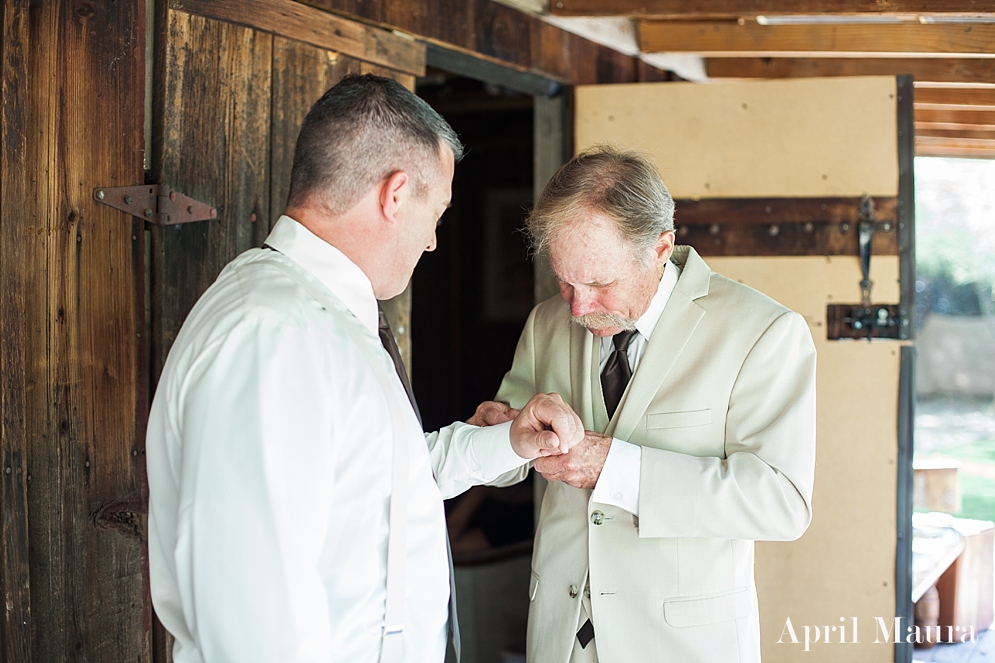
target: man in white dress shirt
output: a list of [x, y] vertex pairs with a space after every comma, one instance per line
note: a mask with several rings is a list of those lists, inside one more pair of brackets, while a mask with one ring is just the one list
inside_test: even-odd
[[529, 401], [515, 420], [485, 429], [457, 423], [425, 436], [378, 332], [378, 300], [394, 297], [405, 287], [422, 252], [436, 248], [435, 229], [450, 200], [451, 178], [462, 147], [451, 128], [426, 104], [393, 80], [367, 76], [346, 78], [316, 102], [304, 122], [296, 148], [288, 206], [261, 249], [250, 250], [231, 262], [193, 308], [169, 353], [150, 413], [147, 447], [150, 490], [149, 548], [152, 598], [159, 618], [175, 639], [173, 658], [177, 663], [376, 662], [382, 659], [391, 511], [394, 449], [406, 450], [407, 470], [399, 475], [408, 497], [400, 517], [404, 524], [403, 627], [399, 661], [438, 663], [444, 659], [449, 585], [443, 500], [475, 484], [511, 482], [532, 457], [566, 452], [584, 436], [579, 419], [556, 395], [541, 395]]
[[[542, 505], [533, 557], [528, 640], [529, 663], [587, 663], [760, 661], [759, 622], [753, 567], [754, 540], [790, 540], [801, 536], [810, 522], [815, 453], [815, 350], [806, 320], [764, 295], [712, 272], [692, 248], [674, 245], [674, 203], [655, 168], [641, 155], [600, 146], [575, 157], [551, 179], [529, 218], [529, 229], [535, 249], [546, 252], [561, 294], [537, 306], [530, 316], [496, 399], [520, 408], [532, 394], [551, 390], [563, 395], [591, 432], [567, 454], [535, 460], [535, 466], [550, 482]], [[502, 411], [503, 404], [493, 403], [478, 407], [478, 416]]]

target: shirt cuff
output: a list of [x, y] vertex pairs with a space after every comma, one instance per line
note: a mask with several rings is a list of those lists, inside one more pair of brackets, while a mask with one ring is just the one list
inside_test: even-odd
[[478, 428], [471, 433], [470, 442], [472, 453], [483, 473], [492, 478], [520, 467], [532, 461], [519, 456], [511, 446], [510, 435], [511, 421], [500, 424]]
[[638, 516], [639, 489], [641, 465], [641, 447], [613, 437], [607, 457], [592, 495], [592, 501], [617, 507]]

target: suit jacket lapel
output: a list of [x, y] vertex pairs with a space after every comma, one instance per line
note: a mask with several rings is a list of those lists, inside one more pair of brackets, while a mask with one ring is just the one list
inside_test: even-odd
[[[581, 325], [570, 323], [570, 364], [571, 396], [570, 403], [580, 417], [586, 429], [600, 431], [607, 425], [607, 415], [601, 394], [596, 351], [600, 349], [594, 344], [595, 337]], [[592, 383], [592, 356], [594, 360], [593, 368], [594, 378]]]
[[683, 269], [676, 287], [660, 318], [648, 342], [646, 350], [630, 382], [617, 411], [606, 433], [621, 440], [628, 440], [644, 416], [653, 398], [658, 392], [705, 313], [704, 309], [694, 300], [707, 295], [710, 270], [693, 249], [685, 246], [675, 247], [672, 260]]

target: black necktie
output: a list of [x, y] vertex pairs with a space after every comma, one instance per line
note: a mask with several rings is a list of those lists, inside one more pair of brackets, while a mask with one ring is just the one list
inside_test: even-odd
[[[382, 308], [378, 306], [379, 316], [379, 336], [382, 344], [392, 359], [395, 368], [420, 424], [422, 422], [420, 414], [410, 382], [388, 320]], [[451, 548], [447, 532], [446, 537], [450, 584], [450, 609], [449, 629], [457, 661], [460, 661], [461, 649], [461, 642], [458, 624], [455, 591], [455, 579]]]
[[394, 366], [420, 424], [422, 420], [408, 376], [407, 372], [403, 364], [399, 349], [396, 343], [388, 320], [382, 308], [378, 306], [379, 316], [379, 336], [382, 344], [392, 359]]
[[614, 350], [610, 355], [601, 376], [603, 395], [609, 419], [613, 417], [632, 374], [627, 355], [627, 349], [632, 336], [636, 330], [621, 331], [613, 337]]
[[[627, 349], [632, 336], [636, 330], [627, 330], [614, 335], [613, 339], [614, 349], [610, 355], [601, 376], [603, 395], [609, 419], [613, 417], [632, 374], [627, 355]], [[578, 631], [576, 636], [582, 648], [586, 648], [595, 635], [594, 627], [589, 618]]]

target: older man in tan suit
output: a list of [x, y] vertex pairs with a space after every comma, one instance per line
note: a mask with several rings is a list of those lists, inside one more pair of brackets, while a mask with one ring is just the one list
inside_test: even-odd
[[[673, 201], [655, 169], [640, 155], [601, 147], [576, 157], [555, 175], [530, 214], [529, 231], [536, 249], [547, 254], [562, 294], [537, 306], [528, 319], [513, 362], [496, 398], [517, 409], [537, 392], [558, 392], [577, 411], [589, 432], [584, 441], [563, 457], [536, 460], [535, 467], [551, 481], [543, 501], [534, 552], [528, 637], [529, 663], [611, 663], [760, 661], [760, 634], [754, 572], [754, 540], [796, 540], [810, 523], [815, 449], [815, 351], [805, 319], [762, 294], [712, 272], [691, 247], [674, 247]], [[501, 420], [503, 406], [488, 404], [478, 410], [477, 419]]]

